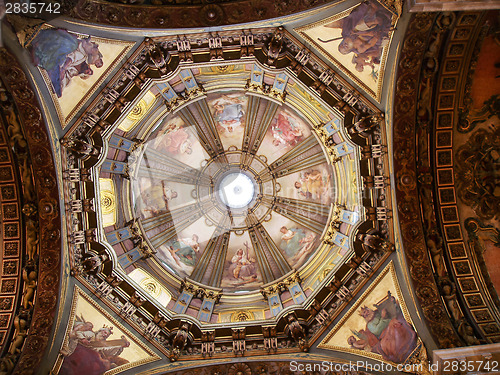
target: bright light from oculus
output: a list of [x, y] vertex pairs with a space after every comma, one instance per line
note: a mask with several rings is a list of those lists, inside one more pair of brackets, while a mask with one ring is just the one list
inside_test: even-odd
[[255, 187], [250, 177], [242, 173], [235, 172], [227, 175], [221, 181], [219, 187], [219, 195], [222, 202], [231, 208], [242, 208], [248, 205], [254, 197]]

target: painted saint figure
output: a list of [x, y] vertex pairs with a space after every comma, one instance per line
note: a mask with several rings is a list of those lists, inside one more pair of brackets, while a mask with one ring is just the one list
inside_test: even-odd
[[300, 228], [288, 228], [285, 226], [280, 227], [280, 232], [282, 233], [280, 247], [288, 257], [293, 257], [302, 246], [302, 240], [307, 236], [304, 230]]
[[[375, 64], [380, 64], [383, 47], [388, 40], [391, 29], [391, 13], [376, 1], [364, 1], [347, 16], [341, 19], [326, 25], [324, 27], [342, 29], [341, 40], [338, 49], [341, 54], [346, 55], [352, 52], [354, 54], [352, 61], [357, 71], [362, 72], [365, 66], [371, 66], [373, 69]], [[320, 41], [326, 43], [340, 38], [335, 38], [325, 41], [320, 39]]]
[[274, 146], [287, 145], [294, 146], [304, 139], [304, 135], [302, 129], [297, 120], [290, 116], [279, 113], [277, 118], [272, 126], [271, 131], [273, 136], [273, 140], [272, 142]]
[[249, 256], [249, 247], [248, 242], [244, 242], [245, 249], [241, 248], [237, 250], [235, 254], [231, 260], [231, 264], [229, 268], [229, 272], [235, 279], [248, 280], [253, 280], [257, 279], [256, 269], [254, 264], [256, 260]]
[[295, 255], [291, 258], [291, 264], [293, 267], [297, 267], [303, 264], [314, 248], [315, 243], [317, 235], [313, 233], [310, 233], [304, 237], [300, 242], [300, 248]]
[[173, 241], [168, 247], [168, 249], [178, 266], [181, 266], [181, 262], [187, 266], [194, 266], [196, 262], [200, 249], [198, 241], [199, 239], [198, 235], [193, 234], [191, 238], [187, 238], [177, 239]]
[[301, 266], [313, 249], [315, 241], [317, 236], [313, 233], [307, 233], [303, 228], [289, 228], [285, 226], [280, 227], [281, 237], [280, 247], [291, 263], [294, 267]]
[[65, 357], [59, 373], [63, 375], [75, 375], [84, 373], [87, 375], [101, 375], [113, 368], [129, 363], [130, 362], [120, 356], [125, 348], [129, 347], [130, 343], [124, 335], [119, 339], [107, 340], [113, 333], [113, 327], [104, 326], [95, 332], [93, 331], [94, 325], [90, 322], [83, 319], [78, 316], [69, 335], [68, 349], [62, 353]]
[[[318, 201], [322, 199], [323, 195], [326, 190], [328, 183], [325, 179], [321, 171], [317, 170], [313, 170], [304, 172], [299, 180], [295, 182], [294, 186], [298, 191], [300, 196], [306, 199], [310, 200], [314, 200]], [[329, 180], [329, 175], [325, 178]]]
[[141, 191], [141, 197], [145, 206], [143, 211], [149, 212], [152, 217], [164, 211], [168, 210], [168, 205], [171, 200], [177, 198], [178, 193], [165, 184], [165, 181], [161, 181], [161, 185], [156, 184], [152, 186]]
[[242, 125], [241, 119], [244, 115], [243, 104], [242, 106], [243, 101], [237, 98], [224, 95], [213, 104], [215, 111], [215, 119], [224, 131], [231, 133], [238, 127]]
[[405, 320], [399, 304], [388, 290], [387, 296], [381, 301], [374, 305], [376, 309], [371, 309], [365, 306], [360, 309], [360, 314], [366, 322], [366, 328], [359, 331], [353, 331], [354, 335], [348, 337], [347, 342], [351, 347], [368, 351], [379, 354], [386, 360], [398, 363], [404, 362], [417, 346], [417, 337], [415, 332], [409, 323]]
[[178, 127], [174, 125], [168, 125], [165, 129], [158, 134], [158, 139], [155, 146], [160, 150], [174, 155], [183, 154], [192, 154], [192, 142], [188, 133], [184, 127]]
[[46, 29], [40, 31], [31, 43], [30, 47], [33, 61], [35, 65], [43, 68], [47, 71], [55, 92], [58, 97], [62, 97], [63, 90], [71, 81], [73, 77], [78, 77], [85, 80], [93, 74], [92, 65], [100, 69], [103, 65], [103, 56], [99, 50], [99, 45], [91, 41], [90, 37], [83, 39], [79, 39], [74, 35], [63, 29]]

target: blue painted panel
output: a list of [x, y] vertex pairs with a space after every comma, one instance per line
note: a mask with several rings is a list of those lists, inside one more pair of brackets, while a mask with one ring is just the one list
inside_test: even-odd
[[117, 174], [124, 174], [126, 167], [127, 163], [111, 160], [106, 160], [103, 164], [101, 168], [102, 172], [112, 173]]
[[118, 257], [118, 261], [122, 268], [125, 269], [129, 266], [136, 262], [137, 260], [141, 259], [141, 254], [137, 247], [123, 254]]
[[203, 302], [198, 315], [198, 318], [200, 321], [209, 322], [212, 314], [212, 312], [214, 305], [214, 301], [210, 299], [205, 299]]
[[124, 227], [108, 233], [106, 235], [108, 242], [112, 245], [116, 244], [122, 241], [131, 237], [132, 235], [131, 229], [128, 227]]
[[356, 224], [357, 221], [359, 216], [357, 212], [353, 212], [345, 210], [342, 210], [340, 216], [340, 220], [345, 223], [353, 225]]
[[174, 312], [182, 314], [186, 312], [189, 305], [193, 297], [194, 296], [190, 293], [183, 291], [176, 302], [173, 308]]
[[352, 153], [354, 150], [353, 146], [347, 143], [347, 142], [343, 142], [339, 144], [334, 146], [334, 148], [339, 156], [341, 157], [346, 155]]
[[339, 130], [340, 125], [340, 121], [337, 119], [332, 119], [334, 120], [330, 120], [327, 124], [326, 122], [325, 127], [327, 131], [330, 135], [338, 132]]
[[273, 315], [274, 316], [278, 315], [281, 310], [283, 309], [280, 298], [278, 294], [274, 294], [274, 295], [269, 296], [268, 301], [272, 316]]
[[109, 143], [109, 146], [114, 148], [126, 151], [126, 152], [130, 152], [135, 143], [135, 142], [132, 141], [122, 137], [115, 135], [113, 135], [110, 139], [108, 145]]
[[299, 283], [295, 282], [295, 283], [290, 285], [289, 290], [295, 303], [300, 304], [304, 302], [306, 298], [302, 289]]
[[347, 250], [348, 248], [349, 250], [349, 244], [348, 237], [345, 235], [339, 232], [336, 232], [333, 238], [333, 242], [339, 246]]

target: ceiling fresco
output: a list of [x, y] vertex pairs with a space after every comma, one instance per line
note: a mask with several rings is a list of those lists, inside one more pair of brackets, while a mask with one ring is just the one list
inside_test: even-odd
[[[140, 143], [131, 143], [120, 129], [109, 135], [109, 147], [130, 148], [130, 153], [124, 165], [119, 154], [109, 154], [100, 169], [100, 185], [112, 183], [106, 190], [106, 198], [123, 204], [114, 205], [114, 212], [105, 214], [121, 217], [144, 237], [144, 244], [153, 253], [145, 263], [134, 257], [138, 250], [120, 241], [116, 234], [124, 235], [115, 224], [103, 228], [121, 267], [127, 274], [139, 268], [151, 274], [168, 289], [172, 282], [190, 280], [223, 293], [222, 299], [204, 320], [219, 322], [218, 311], [235, 304], [230, 295], [247, 296], [246, 306], [260, 307], [265, 318], [275, 316], [282, 309], [266, 304], [260, 288], [287, 277], [297, 270], [314, 267], [313, 277], [308, 281], [304, 271], [302, 279], [305, 291], [297, 284], [292, 301], [303, 303], [325, 270], [337, 269], [352, 255], [348, 243], [363, 215], [360, 209], [358, 166], [354, 158], [356, 145], [346, 140], [341, 113], [327, 110], [325, 104], [318, 101], [311, 112], [306, 113], [292, 102], [285, 104], [288, 96], [305, 102], [307, 89], [288, 92], [287, 86], [294, 87], [299, 84], [295, 78], [285, 73], [276, 74], [257, 63], [248, 61], [246, 65], [226, 66], [206, 64], [201, 68], [181, 69], [167, 81], [157, 81], [142, 90], [157, 93], [157, 103], [152, 105], [139, 124], [129, 130]], [[349, 153], [332, 159], [325, 150], [325, 141], [315, 132], [312, 122], [320, 120], [330, 125], [333, 140], [340, 145], [344, 144]], [[162, 110], [162, 100], [171, 100], [179, 91], [200, 89], [204, 91], [175, 111]], [[339, 243], [335, 247], [325, 246], [321, 239], [326, 233], [333, 216], [340, 214], [344, 223], [335, 239]], [[249, 92], [247, 82], [254, 79], [269, 83], [277, 93], [278, 100], [264, 94]], [[188, 304], [174, 308], [187, 312]], [[218, 87], [224, 81], [224, 90]]]
[[[171, 38], [146, 40], [139, 51], [132, 55], [122, 74], [114, 77], [73, 124], [61, 141], [64, 162], [67, 166], [63, 183], [68, 190], [69, 217], [68, 226], [72, 276], [100, 297], [101, 301], [135, 329], [144, 330], [151, 344], [172, 362], [226, 357], [227, 353], [253, 355], [282, 351], [308, 351], [327, 328], [306, 317], [311, 313], [326, 317], [317, 300], [329, 301], [337, 313], [392, 253], [392, 230], [382, 209], [372, 208], [391, 204], [385, 193], [384, 171], [387, 166], [381, 147], [383, 115], [366, 99], [352, 94], [352, 87], [338, 77], [333, 92], [326, 87], [333, 77], [313, 70], [282, 50], [286, 30], [271, 28], [254, 34], [226, 38], [228, 46], [221, 44], [221, 36], [199, 35], [202, 45], [195, 51], [189, 50], [190, 41], [176, 39], [177, 48], [189, 48], [166, 58], [161, 49], [173, 47]], [[235, 42], [239, 52], [231, 59], [220, 61], [224, 53], [234, 54]], [[315, 76], [314, 91], [305, 82]], [[363, 184], [372, 187], [362, 196]], [[233, 336], [232, 346], [228, 346], [227, 336]], [[293, 69], [281, 68], [292, 61]], [[310, 67], [319, 69], [319, 59]], [[300, 45], [289, 47], [300, 52]]]
[[402, 299], [402, 295], [392, 262], [378, 277], [374, 282], [322, 341], [318, 347], [330, 350], [347, 350], [363, 356], [372, 356], [390, 363], [404, 363], [414, 352], [418, 352], [422, 344], [412, 326], [411, 319]]
[[113, 318], [108, 315], [79, 288], [75, 288], [74, 298], [69, 321], [68, 330], [61, 352], [63, 354], [55, 365], [56, 372], [63, 374], [73, 374], [77, 373], [96, 374], [100, 373], [113, 374], [159, 359], [151, 350], [124, 328]]
[[86, 97], [94, 93], [110, 72], [116, 66], [131, 47], [132, 43], [76, 34], [63, 29], [52, 28], [43, 23], [25, 39], [24, 46], [30, 52], [33, 64], [38, 67], [49, 89], [61, 123], [67, 124], [82, 107]]
[[351, 77], [370, 95], [380, 101], [386, 60], [392, 32], [396, 26], [397, 14], [375, 0], [371, 0], [357, 5], [331, 17], [296, 29], [299, 34], [306, 40], [314, 45], [316, 49], [328, 57], [339, 68]]
[[[407, 13], [401, 0], [271, 2], [263, 1], [81, 1], [64, 4], [62, 17], [41, 19], [9, 15], [1, 28], [6, 47], [0, 47], [0, 262], [0, 374], [225, 374], [427, 374], [433, 349], [497, 343], [500, 339], [498, 288], [498, 90], [489, 83], [498, 79], [498, 12]], [[326, 363], [329, 367], [304, 367]]]

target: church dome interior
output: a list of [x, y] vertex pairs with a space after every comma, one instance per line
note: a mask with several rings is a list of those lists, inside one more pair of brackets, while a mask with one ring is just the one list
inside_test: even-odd
[[500, 224], [499, 150], [500, 2], [491, 0], [305, 0], [301, 1], [239, 0], [50, 0], [42, 2], [25, 1], [0, 3], [0, 261], [0, 374], [103, 375], [119, 374], [226, 375], [340, 374], [345, 375], [498, 373], [500, 359]]

